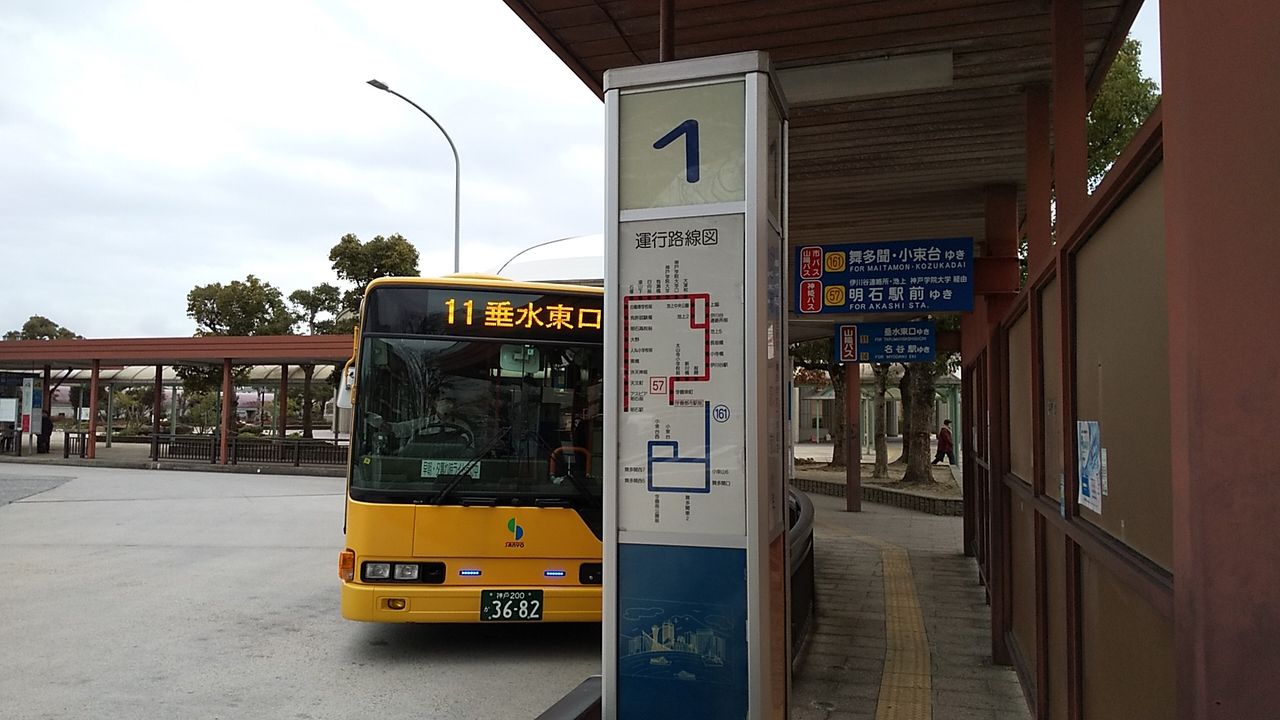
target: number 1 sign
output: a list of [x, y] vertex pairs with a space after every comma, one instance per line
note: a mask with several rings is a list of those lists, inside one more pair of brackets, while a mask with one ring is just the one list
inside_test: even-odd
[[745, 121], [744, 117], [745, 85], [742, 80], [624, 95], [619, 99], [619, 209], [626, 210], [740, 201], [745, 198]]

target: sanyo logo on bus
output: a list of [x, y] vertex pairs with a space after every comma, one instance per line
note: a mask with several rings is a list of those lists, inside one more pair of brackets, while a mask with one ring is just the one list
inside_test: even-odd
[[524, 528], [517, 523], [515, 518], [513, 517], [507, 521], [507, 529], [513, 536], [515, 540], [509, 540], [505, 542], [505, 547], [510, 548], [524, 548], [525, 545], [522, 539], [524, 535]]

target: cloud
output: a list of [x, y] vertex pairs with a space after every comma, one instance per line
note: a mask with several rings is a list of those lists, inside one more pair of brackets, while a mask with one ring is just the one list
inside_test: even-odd
[[655, 607], [651, 608], [629, 608], [623, 611], [623, 618], [630, 621], [637, 621], [655, 618], [663, 616], [665, 612], [662, 608]]
[[326, 254], [340, 236], [403, 233], [420, 248], [423, 269], [452, 267], [454, 164], [447, 144], [430, 121], [402, 101], [363, 84], [376, 76], [421, 104], [450, 132], [462, 162], [462, 269], [482, 270], [524, 248], [552, 238], [599, 231], [602, 216], [603, 106], [507, 8], [499, 3], [360, 2], [353, 0], [254, 2], [239, 0], [213, 5], [121, 0], [87, 6], [69, 0], [8, 3], [0, 22], [0, 214], [0, 251], [19, 260], [5, 280], [7, 302], [0, 306], [0, 333], [40, 313], [89, 337], [187, 335], [195, 329], [185, 314], [185, 295], [194, 285], [259, 276], [286, 292], [334, 280]]

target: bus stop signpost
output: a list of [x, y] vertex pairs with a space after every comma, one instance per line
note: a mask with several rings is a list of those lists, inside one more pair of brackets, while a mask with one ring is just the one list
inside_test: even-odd
[[789, 675], [785, 479], [787, 435], [784, 391], [787, 347], [784, 324], [786, 115], [766, 54], [744, 53], [607, 71], [605, 76], [608, 141], [606, 276], [606, 367], [617, 369], [607, 379], [605, 544], [604, 659], [605, 718], [785, 718]]

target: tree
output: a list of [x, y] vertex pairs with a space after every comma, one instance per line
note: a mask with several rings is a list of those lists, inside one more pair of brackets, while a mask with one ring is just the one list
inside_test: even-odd
[[882, 479], [888, 479], [887, 416], [887, 407], [886, 396], [892, 364], [888, 363], [872, 363], [871, 367], [874, 378], [874, 393], [873, 397], [875, 462], [872, 477]]
[[211, 392], [198, 392], [191, 394], [188, 400], [188, 411], [186, 419], [189, 423], [198, 427], [202, 430], [208, 428], [217, 427], [219, 420], [218, 399], [216, 394]]
[[357, 311], [365, 290], [371, 281], [380, 277], [418, 276], [419, 254], [415, 247], [401, 235], [377, 236], [363, 244], [355, 234], [346, 234], [330, 251], [329, 258], [339, 279], [351, 283], [354, 287], [343, 294], [342, 308], [353, 313]]
[[[280, 290], [250, 274], [242, 281], [233, 281], [228, 284], [215, 283], [194, 287], [188, 294], [187, 315], [197, 322], [197, 336], [250, 336], [290, 334], [297, 319], [288, 309]], [[188, 392], [212, 392], [222, 387], [222, 369], [217, 366], [176, 365], [174, 370], [182, 378], [184, 387]], [[238, 367], [234, 369], [234, 383], [244, 382], [246, 368]], [[233, 392], [228, 402], [235, 403], [235, 397]]]
[[114, 410], [125, 420], [125, 434], [140, 434], [145, 428], [145, 420], [149, 419], [154, 409], [154, 389], [149, 387], [133, 387], [117, 391], [114, 395]]
[[[933, 483], [930, 467], [930, 455], [934, 405], [936, 397], [936, 382], [938, 378], [954, 370], [958, 360], [958, 354], [953, 352], [938, 353], [935, 361], [904, 363], [904, 376], [900, 385], [904, 410], [903, 427], [904, 450], [903, 455], [907, 463], [902, 482]], [[936, 327], [938, 331], [959, 329], [959, 319], [956, 315], [936, 319]]]
[[1088, 170], [1091, 187], [1097, 184], [1128, 144], [1160, 100], [1159, 86], [1152, 80], [1142, 76], [1140, 68], [1141, 42], [1130, 37], [1122, 45], [1100, 87], [1087, 119], [1088, 157]]
[[[834, 410], [828, 426], [833, 436], [833, 453], [830, 467], [841, 468], [845, 467], [844, 411], [846, 387], [843, 366], [835, 362], [832, 338], [821, 338], [795, 344], [789, 349], [795, 368], [824, 373], [830, 378], [834, 395]], [[855, 387], [853, 393], [861, 390]]]
[[342, 300], [339, 289], [335, 286], [327, 283], [322, 283], [308, 290], [304, 289], [295, 290], [287, 298], [297, 309], [296, 314], [300, 322], [305, 323], [308, 334], [325, 334], [333, 331], [335, 321], [331, 319], [318, 319], [321, 314], [325, 313], [336, 316], [340, 309]]
[[233, 281], [226, 285], [218, 283], [195, 287], [188, 293], [187, 315], [197, 322], [197, 336], [245, 336], [290, 334], [296, 319], [286, 305], [280, 290], [250, 274], [244, 281]]
[[[354, 324], [354, 315], [350, 313], [340, 321], [338, 316], [342, 309], [342, 299], [338, 288], [325, 282], [309, 290], [297, 290], [290, 294], [289, 300], [300, 309], [299, 318], [306, 323], [309, 334], [346, 334], [352, 331]], [[304, 374], [304, 394], [310, 394], [302, 403], [301, 419], [303, 424], [303, 437], [312, 438], [311, 422], [313, 403], [318, 390], [312, 387], [312, 378], [314, 371], [314, 365], [305, 363], [302, 367]], [[316, 320], [319, 313], [328, 313], [334, 315], [332, 319]]]
[[3, 335], [3, 340], [48, 340], [83, 339], [83, 337], [71, 330], [58, 324], [46, 317], [38, 315], [32, 315], [23, 325], [21, 329], [7, 332]]

